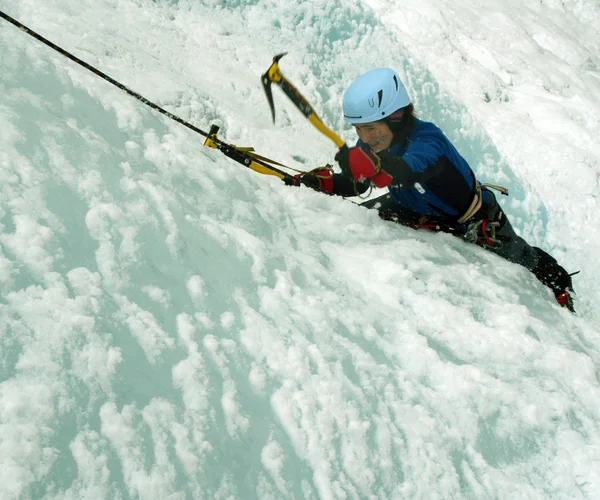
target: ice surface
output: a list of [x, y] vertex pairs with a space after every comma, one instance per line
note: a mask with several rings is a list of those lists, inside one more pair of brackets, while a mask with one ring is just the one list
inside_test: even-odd
[[600, 417], [598, 281], [600, 144], [599, 7], [594, 1], [405, 1], [221, 1], [0, 0], [0, 9], [155, 102], [204, 130], [217, 123], [224, 139], [304, 170], [331, 161], [335, 150], [275, 88], [278, 122], [273, 125], [259, 79], [277, 52], [290, 51], [280, 65], [329, 125], [351, 142], [355, 134], [341, 122], [341, 94], [353, 78], [375, 66], [391, 66], [401, 73], [421, 117], [437, 121], [485, 181], [507, 185], [512, 195], [502, 202], [518, 231], [531, 242], [547, 249], [577, 275], [577, 317], [556, 306], [550, 293], [528, 271], [447, 235], [418, 232], [379, 220], [376, 212], [250, 171], [202, 145], [203, 138], [157, 113], [6, 23], [0, 22], [0, 349], [0, 499], [167, 498], [599, 498], [600, 486]]

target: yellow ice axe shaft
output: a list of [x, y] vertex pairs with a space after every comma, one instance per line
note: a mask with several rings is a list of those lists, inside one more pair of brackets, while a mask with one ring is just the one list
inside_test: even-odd
[[284, 77], [279, 68], [279, 60], [287, 53], [283, 53], [273, 57], [273, 62], [269, 69], [262, 77], [262, 82], [272, 113], [273, 121], [275, 121], [275, 111], [273, 98], [271, 88], [272, 83], [277, 84], [309, 121], [316, 128], [335, 143], [338, 148], [342, 148], [345, 144], [343, 140], [333, 131], [326, 126], [317, 115], [313, 108], [296, 88]]

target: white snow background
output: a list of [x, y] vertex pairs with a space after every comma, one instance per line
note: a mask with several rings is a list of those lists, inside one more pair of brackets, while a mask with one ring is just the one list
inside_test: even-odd
[[217, 123], [223, 139], [307, 171], [332, 160], [336, 146], [312, 127], [276, 87], [277, 121], [273, 125], [260, 80], [275, 54], [288, 51], [280, 69], [312, 103], [323, 121], [351, 143], [357, 137], [341, 119], [341, 96], [352, 80], [372, 67], [389, 66], [401, 73], [421, 118], [438, 123], [483, 180], [507, 186], [512, 194], [500, 200], [520, 235], [553, 254], [574, 276], [577, 316], [559, 307], [548, 290], [525, 269], [448, 235], [416, 231], [380, 220], [374, 211], [255, 173], [203, 146], [204, 138], [163, 116], [1, 20], [0, 31], [0, 499], [367, 498], [600, 498], [600, 303], [598, 257], [600, 249], [600, 5], [594, 0], [433, 0], [293, 1], [0, 0], [0, 9], [142, 95], [205, 130]]

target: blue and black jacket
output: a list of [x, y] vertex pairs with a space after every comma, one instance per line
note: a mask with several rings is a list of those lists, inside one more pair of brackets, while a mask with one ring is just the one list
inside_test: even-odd
[[[377, 154], [381, 160], [381, 168], [393, 177], [393, 181], [388, 187], [391, 197], [405, 209], [419, 214], [455, 220], [463, 215], [472, 203], [475, 192], [475, 176], [469, 165], [439, 128], [432, 123], [419, 120], [415, 118], [413, 127], [406, 139]], [[347, 196], [356, 194], [354, 186], [347, 178], [343, 181], [337, 173], [335, 181], [335, 193]], [[357, 183], [359, 193], [367, 190], [369, 185]], [[366, 149], [370, 148], [367, 144], [359, 140], [356, 146]], [[484, 204], [488, 193], [484, 192]]]

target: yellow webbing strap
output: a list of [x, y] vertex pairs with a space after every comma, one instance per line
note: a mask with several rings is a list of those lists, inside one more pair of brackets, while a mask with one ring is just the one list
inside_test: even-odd
[[509, 192], [507, 188], [497, 185], [486, 183], [483, 184], [484, 187], [488, 187], [496, 190], [500, 192], [504, 195], [508, 196], [509, 194]]
[[277, 165], [282, 167], [291, 168], [283, 164], [276, 161], [263, 156], [259, 155], [255, 153], [253, 148], [236, 148], [242, 151], [245, 151], [252, 157], [274, 165]]

